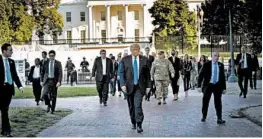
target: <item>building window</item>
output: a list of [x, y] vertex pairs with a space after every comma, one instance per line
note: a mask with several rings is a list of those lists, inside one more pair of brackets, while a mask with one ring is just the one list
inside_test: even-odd
[[80, 21], [85, 21], [85, 12], [80, 12]]
[[72, 43], [72, 32], [71, 31], [67, 31], [67, 43]]
[[81, 43], [85, 43], [86, 35], [86, 30], [81, 30]]
[[140, 11], [136, 10], [134, 12], [134, 18], [135, 20], [139, 20], [139, 12]]
[[106, 41], [106, 30], [101, 30], [102, 43], [105, 43]]
[[105, 11], [101, 11], [101, 21], [106, 21], [106, 12]]
[[118, 11], [117, 13], [118, 17], [118, 20], [122, 20], [122, 11]]
[[140, 37], [139, 32], [140, 34], [139, 29], [135, 29], [135, 41], [138, 42], [139, 42], [140, 38], [138, 37]]
[[66, 20], [67, 22], [71, 22], [71, 12], [66, 12]]
[[56, 44], [58, 43], [58, 36], [56, 32], [53, 32], [53, 43]]

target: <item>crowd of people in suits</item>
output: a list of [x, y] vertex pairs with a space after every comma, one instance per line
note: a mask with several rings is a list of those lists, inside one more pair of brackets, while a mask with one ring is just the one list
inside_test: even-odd
[[[150, 97], [154, 96], [158, 101], [157, 105], [161, 105], [161, 99], [165, 105], [168, 92], [168, 86], [171, 85], [173, 94], [173, 100], [177, 102], [180, 84], [180, 77], [183, 81], [183, 86], [186, 98], [188, 96], [188, 90], [192, 88], [197, 90], [203, 93], [202, 114], [202, 122], [206, 121], [209, 103], [212, 93], [214, 96], [214, 100], [218, 124], [224, 124], [225, 122], [222, 118], [222, 94], [226, 93], [226, 81], [224, 64], [219, 61], [219, 52], [212, 53], [211, 61], [206, 56], [202, 55], [197, 63], [195, 58], [184, 54], [183, 57], [178, 58], [178, 51], [172, 49], [170, 57], [165, 58], [165, 51], [158, 52], [158, 57], [154, 53], [150, 56], [150, 47], [145, 48], [146, 55], [141, 54], [140, 44], [132, 44], [130, 47], [131, 54], [126, 53], [117, 56], [117, 60], [113, 55], [106, 56], [106, 50], [100, 50], [100, 56], [94, 60], [91, 76], [91, 79], [95, 78], [97, 90], [99, 97], [99, 103], [107, 107], [108, 96], [109, 92], [114, 96], [118, 90], [119, 96], [124, 95], [124, 99], [127, 100], [130, 117], [133, 129], [139, 133], [143, 132], [142, 125], [144, 118], [142, 103], [143, 99], [150, 102]], [[56, 53], [54, 50], [47, 52], [42, 52], [42, 60], [35, 58], [35, 65], [30, 68], [28, 79], [32, 83], [36, 104], [39, 105], [39, 101], [44, 101], [47, 106], [47, 112], [54, 113], [56, 105], [57, 94], [57, 90], [61, 85], [63, 74], [61, 62], [55, 59]], [[13, 52], [11, 44], [6, 43], [1, 46], [2, 55], [0, 55], [0, 90], [4, 90], [0, 94], [0, 106], [2, 122], [2, 130], [1, 135], [11, 137], [11, 127], [9, 122], [8, 113], [9, 106], [13, 95], [15, 95], [14, 82], [22, 93], [24, 90], [16, 71], [14, 60], [10, 58]], [[253, 76], [252, 81], [256, 82], [256, 73], [259, 67], [256, 55], [246, 53], [246, 48], [242, 46], [240, 55], [238, 54], [234, 64], [237, 68], [238, 82], [241, 91], [240, 96], [246, 97], [248, 93], [248, 81]], [[74, 64], [68, 64], [66, 69], [74, 70]], [[88, 64], [84, 59], [81, 65], [85, 65], [83, 69], [85, 71]], [[252, 87], [257, 88], [255, 82]], [[69, 57], [68, 62], [72, 62]]]

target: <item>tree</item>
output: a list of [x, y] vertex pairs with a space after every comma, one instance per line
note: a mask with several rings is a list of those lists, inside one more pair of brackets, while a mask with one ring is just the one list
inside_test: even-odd
[[[196, 35], [197, 32], [196, 27], [197, 27], [195, 22], [196, 18], [196, 15], [192, 12], [189, 11], [188, 6], [186, 2], [182, 0], [157, 0], [149, 10], [149, 11], [154, 19], [152, 23], [155, 27], [153, 31], [157, 36], [155, 37], [165, 37], [171, 38], [169, 37], [174, 36], [174, 38], [179, 38], [175, 36], [183, 36], [183, 42], [186, 47], [191, 46], [188, 48], [195, 48], [197, 45]], [[165, 49], [171, 49], [173, 48], [175, 44], [170, 42], [167, 38], [163, 41]], [[181, 45], [181, 41], [175, 41], [177, 42], [177, 46]]]

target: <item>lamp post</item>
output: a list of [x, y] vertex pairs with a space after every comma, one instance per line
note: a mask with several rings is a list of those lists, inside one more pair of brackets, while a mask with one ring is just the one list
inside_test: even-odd
[[233, 48], [232, 33], [232, 27], [231, 14], [231, 10], [229, 7], [228, 11], [229, 9], [229, 41], [231, 56], [231, 73], [228, 79], [228, 82], [237, 82], [237, 78], [235, 74], [235, 68], [234, 55]]
[[197, 6], [197, 16], [198, 30], [198, 56], [200, 59], [201, 53], [201, 42], [200, 44], [201, 40], [200, 42], [201, 38], [201, 25], [203, 22], [203, 18], [204, 12], [203, 11], [199, 6], [198, 4]]

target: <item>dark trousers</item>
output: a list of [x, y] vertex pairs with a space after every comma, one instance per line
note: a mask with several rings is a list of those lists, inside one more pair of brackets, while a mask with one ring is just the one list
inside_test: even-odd
[[[238, 84], [240, 88], [241, 92], [243, 92], [244, 97], [245, 96], [247, 95], [248, 85], [248, 81], [251, 75], [251, 72], [247, 69], [240, 69], [238, 76]], [[243, 79], [244, 81], [244, 87], [243, 84]]]
[[5, 132], [11, 132], [11, 128], [9, 120], [9, 116], [8, 112], [9, 110], [9, 106], [11, 102], [12, 96], [12, 92], [14, 92], [14, 90], [13, 85], [5, 85], [0, 89], [2, 90], [0, 94], [0, 105], [1, 115], [2, 127], [2, 131]]
[[[69, 79], [69, 77], [73, 76], [71, 75], [71, 71], [67, 71], [67, 85], [69, 82], [70, 77]], [[71, 85], [72, 83], [72, 78], [71, 80]]]
[[183, 80], [184, 87], [184, 91], [188, 91], [189, 89], [190, 77], [190, 73], [186, 74], [185, 73]]
[[253, 86], [256, 90], [257, 78], [257, 71], [253, 71], [255, 72], [255, 74], [251, 76], [250, 81], [250, 87], [253, 88]]
[[120, 84], [120, 81], [118, 79], [117, 83], [118, 87], [118, 91], [122, 91]]
[[33, 89], [33, 93], [35, 97], [35, 101], [38, 102], [40, 101], [41, 92], [42, 88], [40, 84], [40, 78], [36, 79], [33, 79], [32, 85]]
[[171, 79], [171, 84], [173, 92], [173, 94], [178, 94], [179, 90], [179, 85], [177, 83], [179, 79], [179, 77], [174, 77], [176, 78]]
[[44, 95], [45, 105], [46, 105], [50, 106], [52, 111], [55, 111], [56, 104], [57, 94], [57, 90], [56, 83], [54, 79], [48, 79], [45, 84], [44, 87]]
[[216, 112], [218, 119], [222, 119], [222, 103], [221, 99], [222, 95], [222, 88], [221, 90], [217, 84], [211, 84], [209, 83], [206, 90], [203, 95], [203, 99], [202, 112], [204, 119], [205, 117], [206, 119], [208, 110], [210, 99], [213, 92], [214, 98], [214, 103], [216, 111]]
[[150, 93], [146, 93], [145, 98], [145, 100], [150, 100], [150, 96], [153, 95], [155, 95], [156, 97], [155, 91], [156, 93], [156, 89], [155, 82], [153, 81], [151, 81], [151, 84]]
[[103, 77], [102, 81], [96, 81], [97, 91], [98, 91], [100, 100], [102, 100], [105, 104], [107, 102], [108, 96], [108, 90], [109, 82], [106, 82], [107, 76], [103, 76]]
[[129, 110], [129, 112], [132, 124], [137, 124], [139, 126], [142, 124], [144, 117], [142, 106], [143, 95], [138, 85], [135, 85], [132, 94], [128, 95], [127, 94], [127, 99]]
[[111, 79], [110, 84], [111, 90], [111, 94], [115, 94], [116, 90], [116, 82], [117, 82], [115, 78], [113, 81]]

